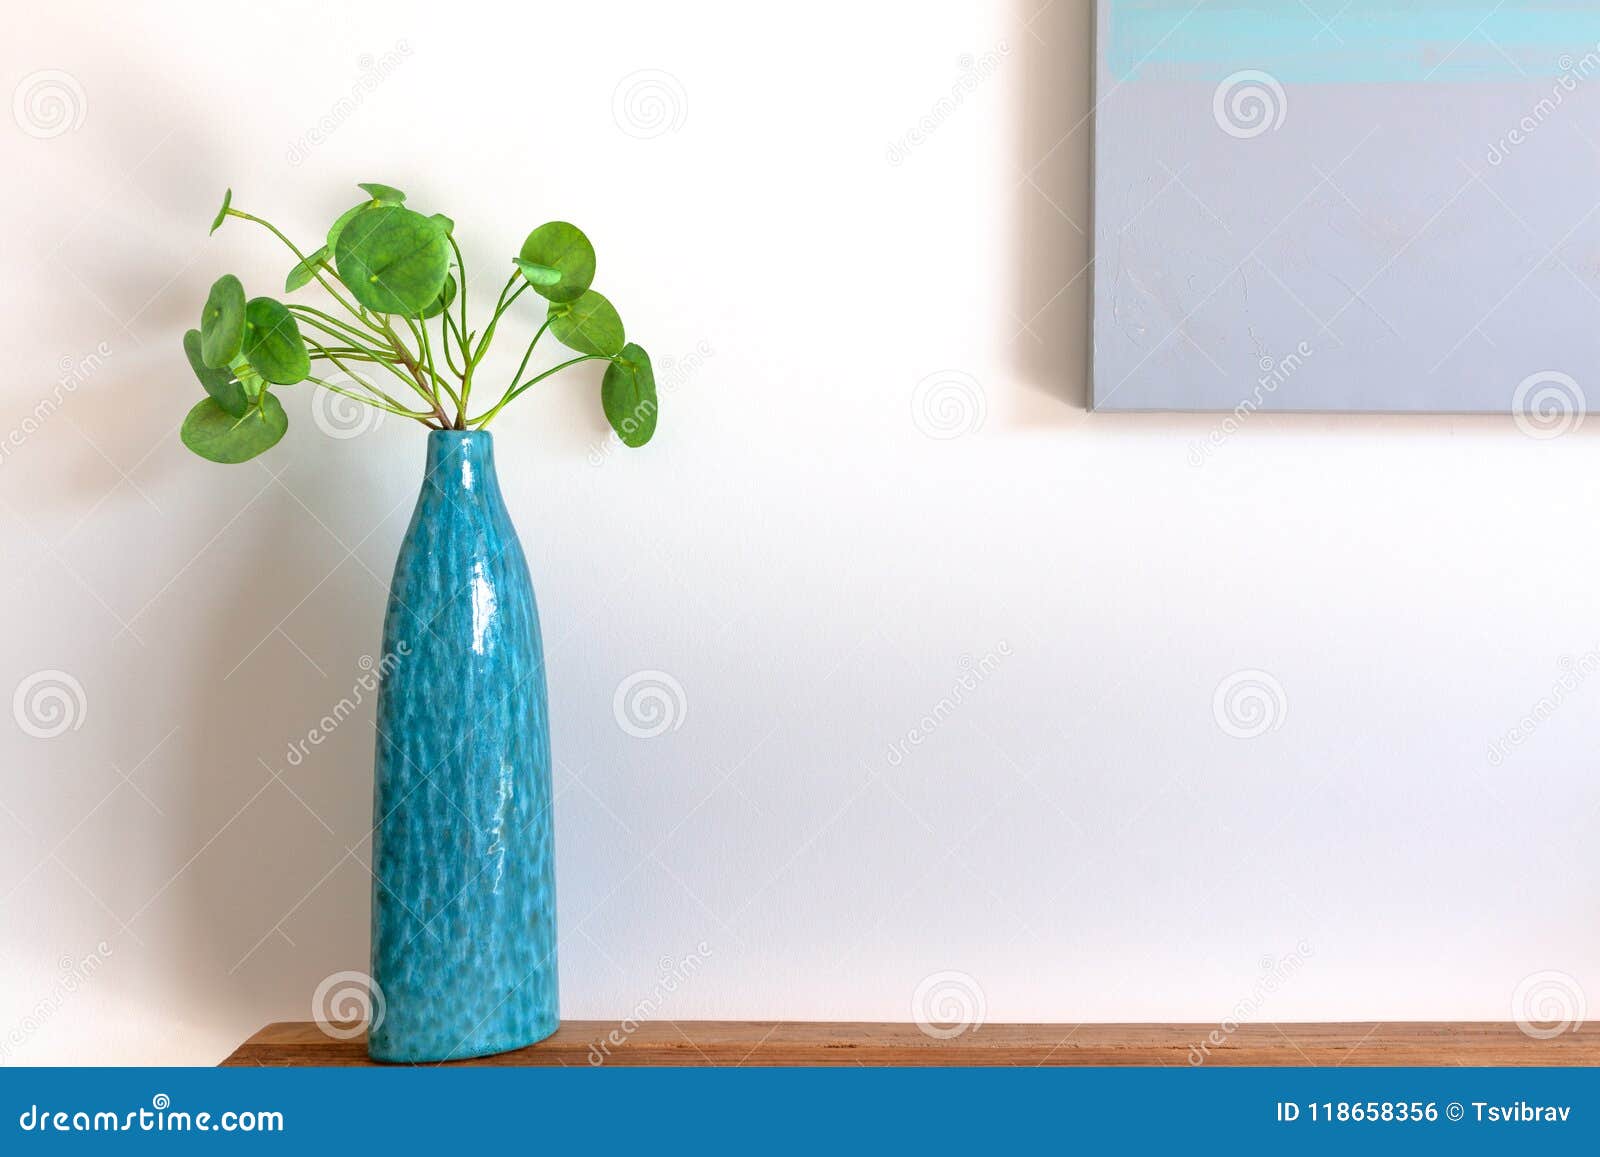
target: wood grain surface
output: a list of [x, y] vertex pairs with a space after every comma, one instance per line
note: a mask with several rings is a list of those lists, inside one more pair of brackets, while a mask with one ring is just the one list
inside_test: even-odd
[[[1600, 1065], [1600, 1028], [1589, 1026], [1541, 1040], [1506, 1022], [1390, 1022], [1248, 1025], [1224, 1035], [1215, 1024], [987, 1024], [947, 1038], [925, 1032], [913, 1024], [833, 1022], [707, 1021], [620, 1023], [609, 1021], [568, 1021], [548, 1040], [514, 1052], [452, 1063], [523, 1066], [587, 1066], [605, 1064], [639, 1066], [822, 1066], [1195, 1065], [1314, 1066], [1449, 1065], [1492, 1066]], [[279, 1022], [259, 1030], [224, 1061], [223, 1065], [340, 1066], [369, 1064], [362, 1035], [345, 1039], [327, 1034], [314, 1022]]]

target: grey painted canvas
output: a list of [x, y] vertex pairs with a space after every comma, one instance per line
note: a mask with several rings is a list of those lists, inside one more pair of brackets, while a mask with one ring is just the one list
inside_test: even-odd
[[1477, 412], [1581, 416], [1585, 390], [1600, 382], [1600, 47], [1600, 6], [1575, 0], [1382, 3], [1375, 0], [1098, 0], [1092, 405], [1103, 410]]

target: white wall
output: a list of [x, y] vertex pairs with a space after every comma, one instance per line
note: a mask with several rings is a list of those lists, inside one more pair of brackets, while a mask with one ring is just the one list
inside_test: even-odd
[[[386, 581], [419, 480], [423, 437], [397, 420], [344, 442], [322, 435], [296, 389], [287, 440], [259, 463], [224, 470], [189, 456], [175, 430], [198, 391], [178, 349], [212, 279], [227, 269], [272, 293], [290, 262], [245, 222], [205, 234], [222, 190], [308, 239], [351, 202], [355, 180], [388, 180], [457, 220], [471, 266], [500, 266], [534, 223], [566, 216], [597, 240], [603, 288], [671, 383], [653, 446], [609, 453], [593, 374], [541, 388], [497, 425], [502, 479], [529, 553], [545, 623], [556, 750], [563, 1006], [568, 1017], [908, 1018], [928, 976], [954, 970], [989, 1020], [1181, 1019], [1510, 1018], [1519, 983], [1549, 969], [1600, 995], [1593, 844], [1600, 681], [1581, 657], [1599, 649], [1593, 429], [1541, 442], [1502, 419], [1253, 418], [1197, 467], [1190, 452], [1219, 419], [1086, 415], [1088, 5], [960, 4], [664, 5], [288, 4], [267, 21], [211, 4], [106, 7], [70, 1], [31, 8], [0, 47], [8, 87], [50, 69], [82, 122], [59, 133], [38, 109], [5, 126], [2, 428], [27, 432], [0, 460], [5, 696], [38, 672], [65, 671], [83, 688], [68, 731], [47, 739], [0, 727], [0, 1024], [8, 1062], [212, 1062], [267, 1019], [305, 1019], [322, 978], [367, 964], [370, 704], [297, 767], [285, 752], [357, 683], [378, 639]], [[641, 740], [613, 719], [613, 692], [638, 670], [669, 672], [685, 696], [677, 730]], [[1218, 683], [1246, 669], [1268, 672], [1284, 693], [1275, 731], [1234, 739], [1213, 716]], [[640, 69], [667, 73], [665, 132], [614, 108], [615, 91]], [[902, 760], [888, 754], [977, 665], [957, 709]], [[1497, 767], [1488, 746], [1546, 697], [1559, 707]], [[663, 978], [690, 953], [704, 961], [663, 999]], [[71, 390], [55, 383], [105, 345]]]

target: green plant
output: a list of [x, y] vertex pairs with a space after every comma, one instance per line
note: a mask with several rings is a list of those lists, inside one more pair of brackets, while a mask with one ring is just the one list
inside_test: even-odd
[[[184, 334], [183, 349], [207, 396], [192, 408], [182, 427], [181, 439], [193, 452], [218, 463], [247, 461], [275, 445], [287, 430], [287, 415], [270, 388], [305, 382], [435, 429], [484, 429], [512, 401], [544, 379], [581, 362], [605, 360], [600, 400], [606, 417], [626, 446], [648, 443], [657, 421], [657, 398], [650, 358], [640, 346], [627, 341], [620, 316], [607, 298], [590, 288], [595, 272], [595, 251], [582, 231], [565, 222], [547, 222], [528, 235], [482, 331], [469, 329], [466, 267], [450, 217], [418, 213], [405, 205], [405, 194], [390, 186], [370, 182], [359, 186], [369, 197], [335, 220], [323, 245], [307, 254], [272, 223], [233, 207], [230, 188], [210, 229], [212, 233], [231, 216], [261, 225], [286, 245], [298, 259], [285, 280], [286, 295], [316, 285], [349, 316], [338, 316], [314, 305], [247, 296], [239, 278], [225, 274], [211, 288], [198, 329]], [[545, 315], [510, 383], [494, 403], [474, 417], [468, 409], [477, 374], [499, 324], [513, 303], [530, 289], [546, 303]], [[536, 345], [545, 332], [578, 355], [524, 379]], [[316, 371], [333, 366], [349, 384], [330, 382]], [[416, 394], [422, 405], [392, 396], [407, 390]]]

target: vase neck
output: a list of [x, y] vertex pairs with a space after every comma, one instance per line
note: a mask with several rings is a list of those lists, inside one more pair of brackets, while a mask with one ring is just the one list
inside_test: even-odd
[[495, 472], [492, 435], [479, 431], [434, 430], [429, 434], [425, 480], [425, 487], [453, 495], [477, 494], [498, 495], [498, 485]]

